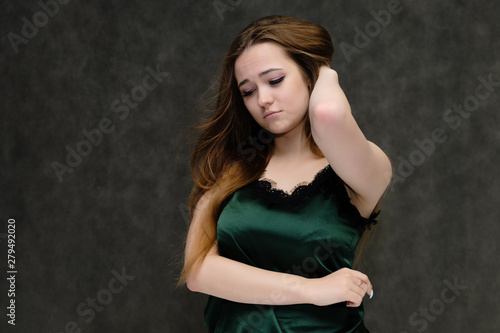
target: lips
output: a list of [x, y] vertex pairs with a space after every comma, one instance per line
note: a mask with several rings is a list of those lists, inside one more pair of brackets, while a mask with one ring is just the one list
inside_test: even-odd
[[278, 113], [282, 111], [266, 111], [264, 114], [264, 119], [268, 117]]

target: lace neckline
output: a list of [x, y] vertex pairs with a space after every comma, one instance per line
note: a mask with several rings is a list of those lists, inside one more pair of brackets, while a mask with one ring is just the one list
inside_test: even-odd
[[[269, 178], [264, 177], [257, 179], [258, 182], [266, 187], [270, 190], [274, 192], [278, 192], [284, 196], [293, 197], [295, 193], [300, 191], [300, 190], [305, 188], [310, 187], [316, 183], [318, 178], [322, 175], [326, 173], [332, 167], [328, 164], [316, 173], [311, 181], [306, 180], [295, 185], [290, 191], [286, 191], [278, 187], [278, 184], [273, 180]], [[265, 175], [265, 170], [264, 173]]]
[[327, 174], [329, 170], [333, 170], [329, 164], [323, 168], [316, 173], [313, 180], [300, 182], [289, 191], [286, 191], [277, 187], [277, 183], [271, 179], [263, 177], [257, 180], [257, 183], [266, 189], [266, 191], [274, 194], [278, 194], [280, 197], [287, 198], [292, 198], [298, 196], [302, 196], [305, 192], [309, 193], [309, 192], [317, 187], [321, 179]]
[[267, 178], [261, 178], [249, 185], [264, 197], [276, 204], [297, 204], [301, 202], [310, 195], [314, 195], [322, 186], [331, 187], [334, 192], [333, 201], [339, 206], [339, 216], [343, 217], [356, 223], [358, 227], [362, 229], [366, 228], [370, 229], [373, 225], [377, 224], [377, 217], [381, 211], [375, 211], [367, 218], [362, 217], [357, 209], [352, 203], [343, 182], [329, 164], [317, 172], [313, 180], [309, 182], [301, 182], [294, 187], [290, 193], [276, 187], [276, 182]]

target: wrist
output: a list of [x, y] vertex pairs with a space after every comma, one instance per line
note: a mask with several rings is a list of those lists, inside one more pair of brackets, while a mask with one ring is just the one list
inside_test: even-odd
[[315, 303], [313, 301], [312, 292], [314, 284], [314, 279], [304, 278], [306, 277], [301, 277], [300, 283], [299, 286], [300, 286], [297, 291], [298, 293], [298, 297], [301, 301], [301, 303], [306, 304], [311, 304]]
[[318, 79], [321, 78], [325, 78], [329, 80], [336, 79], [334, 80], [338, 80], [338, 73], [333, 69], [327, 66], [322, 66], [319, 71], [319, 75]]

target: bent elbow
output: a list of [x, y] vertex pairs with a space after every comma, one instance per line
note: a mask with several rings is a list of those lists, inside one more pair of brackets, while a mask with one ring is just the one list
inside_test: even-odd
[[322, 103], [314, 107], [310, 112], [311, 112], [310, 116], [313, 124], [322, 127], [326, 126], [326, 127], [331, 129], [332, 126], [342, 126], [345, 120], [347, 115], [349, 114], [349, 110], [347, 110], [343, 107], [339, 105], [332, 103]]
[[186, 286], [189, 290], [193, 292], [204, 293], [206, 288], [205, 289], [206, 284], [204, 279], [201, 275], [200, 272], [200, 268], [199, 268], [195, 271], [190, 273], [186, 278]]
[[200, 292], [200, 290], [199, 285], [194, 277], [188, 277], [186, 280], [186, 286], [190, 291], [195, 292]]
[[200, 275], [200, 267], [195, 267], [197, 268], [190, 272], [189, 273], [186, 277], [186, 286], [190, 291], [195, 292], [203, 292], [203, 280]]

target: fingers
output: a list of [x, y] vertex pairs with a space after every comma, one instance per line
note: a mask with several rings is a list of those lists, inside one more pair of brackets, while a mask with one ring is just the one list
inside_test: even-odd
[[350, 292], [348, 298], [347, 306], [349, 306], [358, 307], [361, 303], [365, 294], [366, 294], [367, 285], [364, 283], [359, 282], [361, 283], [359, 285], [355, 285], [351, 287]]
[[362, 290], [363, 288], [363, 292], [362, 296], [366, 293], [369, 297], [372, 293], [373, 289], [373, 287], [368, 277], [364, 274], [359, 272], [360, 275], [358, 276], [360, 279], [359, 285], [358, 285]]
[[351, 290], [353, 294], [350, 298], [346, 305], [349, 307], [358, 307], [361, 303], [364, 296], [367, 295], [371, 298], [373, 294], [373, 287], [370, 281], [366, 275], [362, 273], [354, 271], [354, 272], [359, 273], [352, 277], [352, 281]]
[[370, 281], [368, 280], [361, 280], [360, 288], [363, 290], [363, 295], [365, 294], [371, 297], [373, 292], [373, 288]]
[[[316, 305], [323, 305], [343, 302], [347, 302], [346, 306], [353, 307], [359, 307], [365, 295], [370, 296], [373, 290], [373, 288], [368, 276], [358, 271], [347, 268], [342, 268], [324, 277], [314, 280], [312, 285], [318, 287], [313, 289], [319, 291], [317, 294], [315, 291], [312, 303]], [[332, 293], [326, 293], [324, 292], [331, 289]]]

